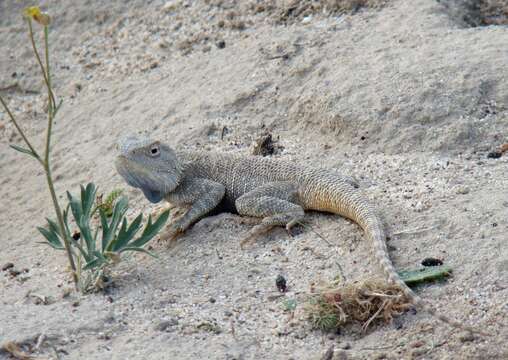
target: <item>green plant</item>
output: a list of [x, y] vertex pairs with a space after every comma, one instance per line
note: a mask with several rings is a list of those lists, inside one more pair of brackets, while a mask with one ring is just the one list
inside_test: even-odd
[[[153, 224], [150, 215], [141, 235], [134, 240], [142, 225], [142, 214], [138, 215], [130, 224], [125, 216], [128, 206], [127, 197], [120, 197], [120, 192], [114, 192], [108, 196], [104, 204], [93, 207], [96, 199], [96, 188], [94, 184], [89, 184], [85, 187], [81, 187], [80, 197], [75, 197], [67, 192], [69, 204], [63, 212], [56, 195], [51, 169], [50, 154], [52, 148], [51, 137], [54, 120], [62, 104], [61, 100], [57, 103], [52, 86], [50, 69], [48, 39], [48, 28], [51, 18], [37, 7], [29, 7], [24, 10], [24, 17], [27, 21], [29, 36], [33, 52], [41, 71], [46, 88], [48, 101], [46, 138], [44, 153], [39, 153], [33, 146], [2, 97], [0, 95], [0, 102], [26, 146], [9, 145], [14, 149], [35, 159], [43, 168], [56, 216], [56, 220], [47, 219], [48, 228], [39, 227], [38, 229], [45, 238], [50, 246], [56, 249], [65, 251], [69, 262], [75, 287], [83, 292], [99, 287], [109, 266], [118, 262], [122, 253], [137, 251], [147, 252], [143, 247], [149, 240], [153, 238], [162, 227], [168, 218], [169, 211], [163, 212]], [[44, 64], [41, 58], [34, 39], [32, 20], [37, 22], [43, 26], [44, 44]], [[79, 237], [74, 241], [70, 231], [69, 214], [72, 214], [75, 223], [79, 230]], [[93, 216], [99, 210], [99, 220], [94, 221]]]
[[[77, 287], [78, 279], [77, 268], [72, 255], [71, 244], [70, 238], [65, 231], [64, 218], [55, 192], [51, 169], [50, 157], [52, 128], [54, 120], [62, 104], [61, 99], [57, 104], [55, 96], [52, 88], [49, 57], [48, 36], [48, 27], [50, 23], [50, 17], [46, 14], [41, 12], [38, 7], [29, 7], [24, 10], [24, 17], [27, 22], [30, 40], [34, 55], [41, 70], [43, 79], [46, 86], [48, 101], [46, 138], [44, 152], [43, 156], [34, 148], [22, 129], [19, 125], [3, 98], [0, 95], [0, 102], [26, 145], [26, 148], [15, 145], [9, 145], [14, 149], [32, 157], [43, 167], [48, 187], [52, 200], [57, 219], [58, 228], [63, 235], [63, 246], [67, 254], [68, 259], [72, 272], [72, 276], [75, 284]], [[43, 62], [35, 43], [33, 31], [32, 20], [36, 21], [43, 26], [45, 65]]]
[[103, 199], [103, 194], [97, 196], [96, 201], [97, 204], [96, 207], [102, 209], [106, 215], [107, 217], [111, 217], [113, 213], [113, 208], [115, 204], [115, 203], [122, 194], [123, 193], [123, 189], [114, 189], [108, 194], [104, 200]]
[[[62, 234], [55, 221], [47, 218], [48, 228], [38, 227], [38, 229], [45, 238], [50, 246], [58, 250], [64, 250], [63, 239], [71, 236], [69, 220], [69, 212], [72, 216], [75, 224], [79, 230], [79, 238], [71, 243], [73, 257], [78, 265], [78, 275], [85, 271], [90, 271], [90, 276], [80, 278], [79, 287], [84, 293], [92, 288], [97, 287], [95, 282], [102, 276], [106, 268], [119, 262], [121, 258], [121, 254], [125, 252], [144, 252], [154, 257], [154, 255], [142, 247], [157, 234], [168, 219], [169, 210], [164, 211], [153, 223], [150, 215], [142, 233], [136, 237], [142, 227], [143, 214], [139, 214], [130, 224], [125, 215], [128, 208], [128, 199], [124, 196], [120, 197], [112, 209], [112, 216], [108, 218], [105, 211], [99, 207], [94, 207], [97, 189], [93, 183], [89, 183], [86, 187], [81, 186], [80, 196], [76, 197], [67, 191], [67, 196], [69, 203], [63, 214], [63, 218], [66, 234]], [[94, 221], [94, 215], [98, 210], [100, 220]]]

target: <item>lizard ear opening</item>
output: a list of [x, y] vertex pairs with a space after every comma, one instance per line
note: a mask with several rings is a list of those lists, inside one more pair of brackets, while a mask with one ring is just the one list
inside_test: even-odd
[[152, 190], [142, 187], [141, 188], [141, 189], [146, 198], [152, 203], [156, 203], [160, 202], [163, 198], [163, 196], [161, 192]]

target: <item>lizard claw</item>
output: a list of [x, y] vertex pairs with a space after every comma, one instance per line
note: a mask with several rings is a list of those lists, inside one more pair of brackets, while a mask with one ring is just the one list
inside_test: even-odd
[[184, 233], [184, 231], [181, 227], [176, 224], [171, 224], [168, 229], [164, 235], [165, 240], [167, 240], [169, 244], [168, 245], [169, 248], [173, 248], [176, 244], [177, 239]]

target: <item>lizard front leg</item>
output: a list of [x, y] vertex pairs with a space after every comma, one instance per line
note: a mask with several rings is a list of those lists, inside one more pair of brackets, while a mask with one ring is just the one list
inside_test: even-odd
[[196, 178], [191, 180], [185, 180], [172, 192], [165, 196], [167, 201], [178, 206], [187, 207], [186, 213], [169, 226], [166, 235], [172, 244], [176, 238], [196, 222], [216, 207], [221, 201], [225, 193], [225, 187], [219, 183], [205, 179], [200, 178]]

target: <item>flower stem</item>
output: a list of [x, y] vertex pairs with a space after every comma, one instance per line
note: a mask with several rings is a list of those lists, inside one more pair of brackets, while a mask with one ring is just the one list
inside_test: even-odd
[[1, 96], [0, 97], [0, 102], [9, 116], [14, 125], [18, 132], [21, 136], [23, 140], [40, 164], [44, 166], [44, 164], [42, 160], [37, 152], [33, 147], [21, 128], [15, 119], [15, 118], [5, 102]]

